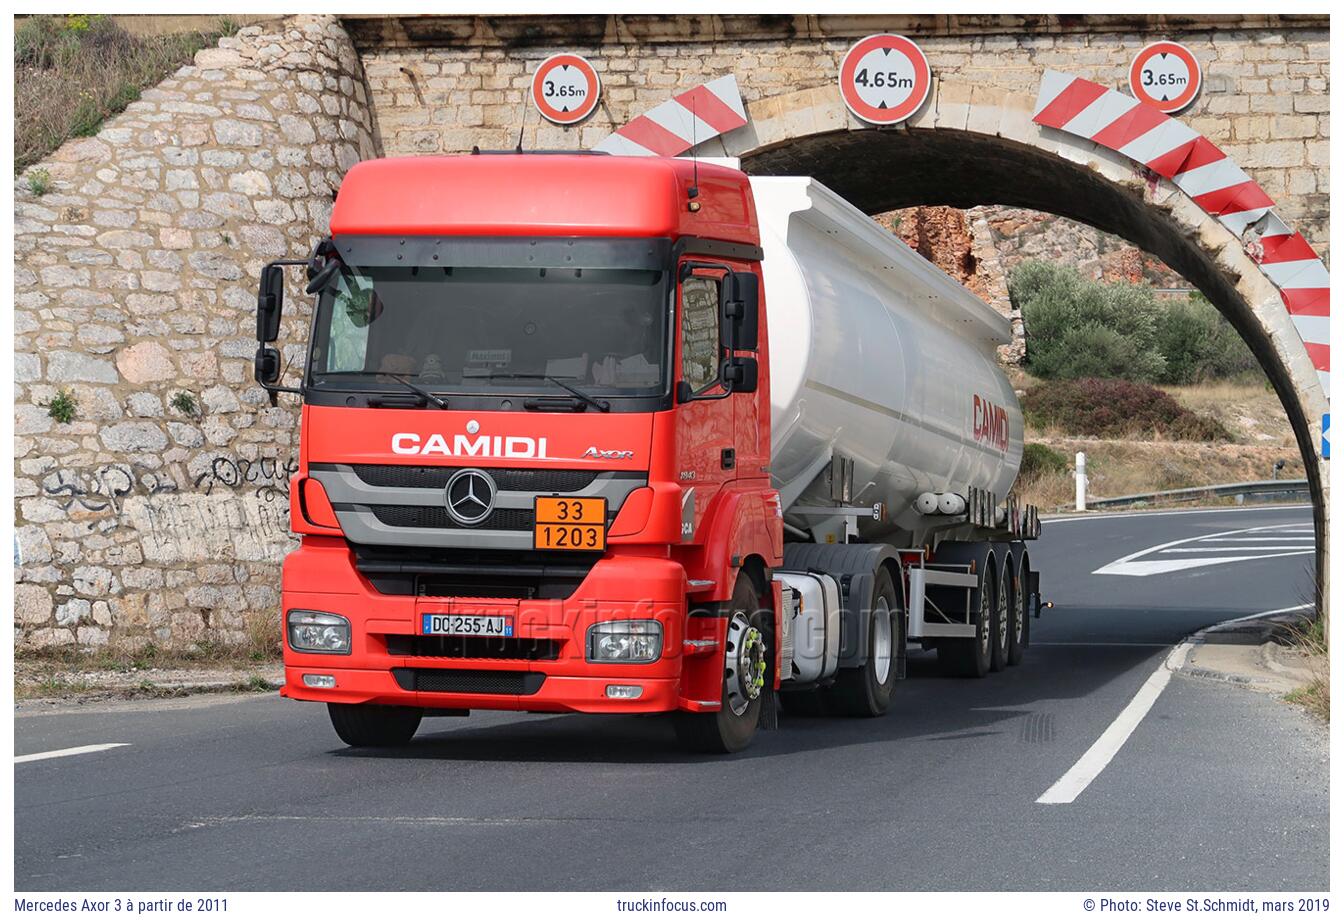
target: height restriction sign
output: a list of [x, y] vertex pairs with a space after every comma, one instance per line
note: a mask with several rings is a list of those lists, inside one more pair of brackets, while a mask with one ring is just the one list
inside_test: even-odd
[[1201, 68], [1193, 53], [1183, 45], [1168, 41], [1159, 41], [1143, 48], [1135, 57], [1130, 67], [1129, 82], [1132, 95], [1139, 100], [1155, 106], [1164, 113], [1170, 114], [1180, 111], [1189, 105], [1198, 93], [1201, 81]]
[[928, 95], [931, 82], [930, 67], [923, 53], [915, 43], [903, 36], [891, 34], [879, 34], [866, 37], [852, 46], [842, 61], [839, 77], [840, 90], [847, 107], [860, 119], [878, 125], [896, 124], [910, 117], [921, 107]]
[[577, 55], [563, 53], [551, 56], [542, 62], [535, 72], [532, 81], [532, 96], [535, 106], [544, 117], [557, 124], [568, 125], [577, 123], [590, 115], [596, 107], [600, 92], [600, 80], [592, 64], [584, 58]]

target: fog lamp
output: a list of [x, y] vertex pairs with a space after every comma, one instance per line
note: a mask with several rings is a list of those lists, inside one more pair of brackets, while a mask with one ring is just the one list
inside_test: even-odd
[[326, 612], [295, 609], [288, 612], [287, 619], [289, 646], [296, 651], [335, 654], [349, 654], [351, 649], [349, 621], [345, 617]]
[[607, 698], [632, 700], [639, 699], [642, 695], [643, 687], [635, 685], [608, 685], [605, 690]]
[[304, 685], [312, 688], [327, 689], [335, 688], [336, 684], [336, 680], [333, 675], [317, 674], [304, 674], [302, 678]]

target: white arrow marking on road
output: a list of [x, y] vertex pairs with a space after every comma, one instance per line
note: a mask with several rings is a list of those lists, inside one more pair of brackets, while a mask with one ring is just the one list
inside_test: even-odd
[[[1278, 536], [1274, 533], [1288, 526], [1296, 527], [1301, 525], [1275, 525], [1264, 527], [1240, 529], [1173, 541], [1146, 548], [1111, 562], [1094, 571], [1092, 575], [1118, 575], [1140, 577], [1242, 561], [1312, 554], [1315, 548], [1302, 548], [1289, 544], [1270, 546], [1217, 545], [1227, 539], [1247, 539], [1260, 543], [1267, 540], [1296, 539]], [[1203, 555], [1184, 558], [1150, 558], [1168, 553], [1202, 553]], [[1173, 549], [1187, 544], [1201, 544], [1195, 548]], [[1245, 534], [1256, 534], [1252, 537], [1239, 537]]]
[[1183, 667], [1189, 654], [1205, 635], [1243, 622], [1308, 608], [1311, 604], [1303, 604], [1237, 618], [1200, 630], [1172, 650], [1121, 712], [1096, 741], [1064, 775], [1035, 801], [1039, 804], [1071, 804], [1094, 781], [1112, 760], [1155, 703], [1169, 682], [1173, 673]]
[[16, 756], [15, 763], [21, 763], [99, 752], [124, 746], [130, 746], [126, 743], [107, 743], [88, 745], [38, 753]]

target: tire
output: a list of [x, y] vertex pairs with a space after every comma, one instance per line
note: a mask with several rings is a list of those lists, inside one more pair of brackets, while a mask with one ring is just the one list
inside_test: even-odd
[[757, 592], [748, 575], [740, 574], [737, 580], [727, 614], [728, 621], [724, 652], [724, 673], [719, 711], [702, 713], [675, 713], [674, 723], [678, 741], [687, 750], [700, 753], [733, 753], [745, 749], [757, 733], [764, 693], [773, 692], [772, 664], [774, 652], [771, 644], [773, 639], [770, 611], [761, 609]]
[[333, 727], [341, 740], [351, 747], [394, 747], [406, 745], [417, 731], [422, 718], [422, 710], [418, 708], [369, 704], [350, 704], [328, 703], [328, 711]]
[[1009, 607], [1011, 570], [1011, 560], [1006, 558], [995, 583], [991, 639], [991, 671], [996, 672], [1001, 671], [1008, 666], [1011, 626], [1011, 612]]
[[839, 714], [867, 718], [881, 716], [887, 712], [898, 676], [898, 662], [904, 635], [901, 610], [890, 571], [882, 566], [876, 573], [871, 609], [873, 613], [869, 619], [868, 656], [862, 667], [839, 670], [835, 684], [826, 692], [832, 709]]
[[994, 570], [987, 564], [981, 570], [980, 586], [973, 594], [975, 635], [974, 639], [938, 640], [938, 659], [941, 670], [945, 675], [974, 678], [982, 678], [988, 674], [991, 666], [993, 592], [994, 581], [992, 577], [985, 577]]
[[1027, 575], [1027, 563], [1024, 556], [1019, 556], [1016, 577], [1011, 581], [1010, 610], [1010, 633], [1007, 663], [1012, 667], [1021, 663], [1029, 640], [1029, 630], [1030, 626], [1026, 593]]

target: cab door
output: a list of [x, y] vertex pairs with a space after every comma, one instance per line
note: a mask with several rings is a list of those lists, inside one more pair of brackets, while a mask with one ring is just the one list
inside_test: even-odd
[[726, 268], [681, 268], [678, 286], [676, 372], [678, 400], [676, 426], [678, 473], [683, 492], [682, 541], [688, 543], [700, 538], [700, 524], [722, 485], [736, 478], [735, 403], [739, 396], [724, 396], [724, 388], [719, 376], [723, 354], [720, 342], [720, 300]]

